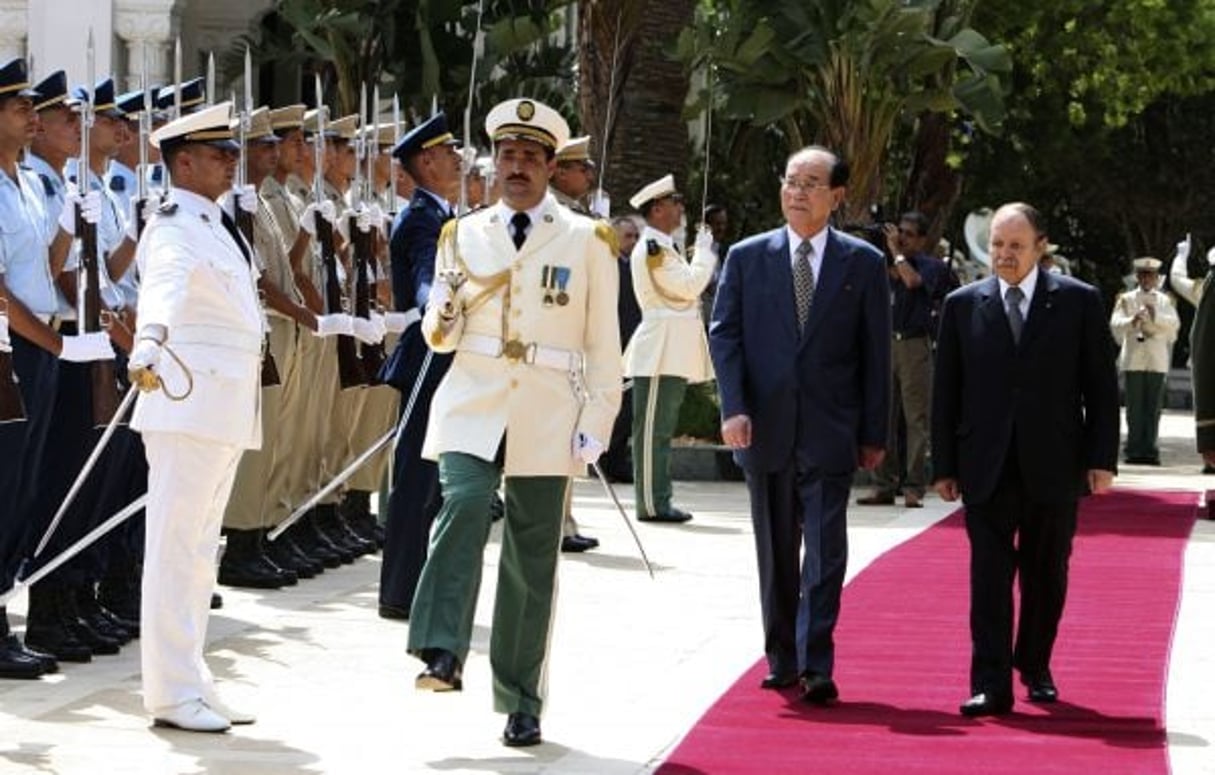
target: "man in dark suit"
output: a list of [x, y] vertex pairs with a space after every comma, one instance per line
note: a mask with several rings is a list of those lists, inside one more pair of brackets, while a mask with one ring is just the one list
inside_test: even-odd
[[[1065, 276], [1039, 271], [1038, 264], [1049, 242], [1040, 213], [1025, 203], [1011, 203], [998, 209], [991, 224], [990, 255], [996, 276], [964, 287], [947, 297], [942, 313], [935, 370], [932, 444], [937, 492], [946, 502], [962, 498], [970, 547], [971, 697], [959, 709], [966, 716], [998, 715], [1012, 710], [1012, 669], [1017, 668], [1032, 702], [1054, 702], [1058, 694], [1050, 669], [1050, 659], [1066, 595], [1068, 560], [1075, 531], [1078, 498], [1085, 493], [1100, 493], [1110, 488], [1116, 466], [1119, 435], [1117, 380], [1104, 307], [1097, 289]], [[1013, 647], [1013, 577], [1019, 573], [1020, 621]]]
[[418, 322], [427, 302], [433, 280], [437, 240], [444, 223], [453, 216], [449, 202], [460, 187], [461, 161], [442, 111], [403, 136], [392, 152], [417, 185], [409, 204], [398, 214], [389, 243], [395, 310], [409, 314], [411, 320], [383, 368], [381, 379], [402, 392], [401, 413], [410, 412], [404, 428], [399, 431], [394, 450], [393, 486], [389, 498], [379, 596], [379, 616], [390, 619], [408, 619], [416, 586], [426, 559], [431, 524], [440, 505], [437, 465], [420, 457], [432, 396], [451, 363], [452, 355], [431, 353], [421, 335]]
[[[889, 413], [890, 307], [884, 260], [873, 247], [827, 226], [832, 213], [844, 198], [849, 169], [844, 161], [823, 147], [809, 147], [790, 156], [780, 192], [786, 226], [744, 240], [730, 249], [719, 284], [710, 329], [710, 346], [722, 399], [722, 436], [746, 474], [757, 548], [766, 651], [770, 672], [761, 686], [780, 689], [802, 681], [803, 700], [817, 705], [835, 702], [833, 630], [837, 620], [847, 557], [846, 512], [852, 476], [858, 465], [872, 470], [883, 458]], [[805, 556], [799, 569], [799, 550], [804, 542]]]

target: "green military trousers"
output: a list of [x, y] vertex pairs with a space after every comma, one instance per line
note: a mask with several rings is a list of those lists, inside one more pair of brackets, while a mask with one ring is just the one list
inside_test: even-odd
[[1126, 462], [1159, 462], [1158, 429], [1163, 406], [1165, 373], [1142, 371], [1128, 371], [1124, 373], [1125, 383], [1125, 415], [1128, 430], [1125, 447]]
[[633, 410], [632, 446], [636, 511], [639, 517], [664, 515], [670, 511], [672, 492], [670, 469], [670, 447], [687, 385], [686, 378], [664, 375], [656, 377], [634, 377], [632, 386]]
[[[521, 712], [540, 716], [545, 692], [547, 648], [552, 621], [564, 499], [571, 480], [563, 476], [506, 477], [505, 482], [505, 517], [490, 646], [495, 711], [504, 713]], [[443, 502], [432, 529], [429, 550], [411, 608], [408, 651], [419, 656], [427, 649], [438, 648], [452, 652], [464, 663], [468, 655], [482, 570], [484, 548], [490, 532], [490, 501], [503, 475], [499, 465], [467, 454], [452, 452], [440, 454], [438, 463]]]

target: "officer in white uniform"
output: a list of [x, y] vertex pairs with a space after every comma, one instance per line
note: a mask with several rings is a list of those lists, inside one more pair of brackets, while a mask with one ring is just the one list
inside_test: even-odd
[[225, 102], [170, 122], [152, 134], [152, 143], [160, 149], [172, 179], [168, 199], [148, 224], [139, 246], [137, 260], [142, 281], [138, 310], [139, 327], [129, 365], [132, 381], [146, 391], [137, 402], [131, 425], [143, 435], [150, 469], [141, 618], [144, 703], [157, 724], [213, 733], [253, 718], [227, 708], [217, 697], [203, 651], [221, 522], [241, 452], [261, 446], [260, 371], [265, 322], [259, 303], [250, 249], [216, 201], [233, 186], [238, 147], [232, 140], [230, 103]]
[[1124, 451], [1125, 462], [1132, 464], [1161, 465], [1157, 441], [1159, 421], [1163, 405], [1165, 380], [1171, 364], [1171, 353], [1181, 323], [1171, 297], [1157, 288], [1162, 261], [1151, 257], [1142, 257], [1133, 261], [1138, 288], [1119, 295], [1111, 314], [1110, 325], [1112, 334], [1121, 346], [1119, 366], [1124, 375], [1127, 436]]
[[713, 274], [717, 261], [710, 230], [702, 225], [690, 264], [686, 261], [671, 237], [681, 224], [684, 209], [671, 174], [645, 186], [629, 200], [647, 221], [630, 258], [631, 276], [642, 319], [626, 347], [624, 373], [633, 379], [633, 427], [632, 444], [637, 518], [642, 521], [681, 523], [690, 519], [692, 515], [671, 505], [672, 489], [669, 470], [670, 446], [687, 384], [713, 380], [713, 371], [700, 310], [700, 299]]
[[422, 456], [438, 461], [443, 500], [411, 611], [409, 651], [428, 663], [416, 687], [442, 691], [462, 688], [462, 665], [469, 649], [484, 548], [489, 532], [491, 498], [505, 475], [505, 517], [490, 648], [496, 711], [509, 714], [502, 741], [510, 747], [541, 743], [540, 724], [564, 500], [571, 476], [599, 457], [610, 434], [622, 391], [617, 309], [618, 276], [608, 226], [574, 214], [558, 204], [545, 187], [555, 165], [554, 152], [569, 137], [566, 122], [550, 107], [522, 98], [498, 104], [486, 118], [486, 131], [495, 144], [496, 177], [503, 182], [501, 201], [447, 224], [439, 236], [434, 283], [422, 322], [424, 338], [436, 352], [455, 352], [453, 363], [434, 395]]

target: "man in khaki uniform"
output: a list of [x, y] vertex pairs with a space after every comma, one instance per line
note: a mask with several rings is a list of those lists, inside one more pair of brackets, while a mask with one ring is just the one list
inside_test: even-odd
[[[550, 190], [558, 203], [581, 215], [594, 217], [584, 202], [595, 180], [594, 164], [589, 157], [590, 135], [571, 139], [555, 152], [556, 167], [550, 180]], [[577, 523], [572, 513], [572, 489], [567, 495], [562, 530], [562, 551], [576, 553], [599, 547], [599, 539], [581, 534]]]
[[710, 230], [701, 226], [691, 263], [686, 261], [670, 236], [679, 228], [683, 213], [682, 197], [676, 191], [673, 176], [669, 175], [648, 185], [631, 198], [630, 204], [641, 212], [647, 223], [630, 258], [631, 275], [642, 318], [624, 353], [625, 375], [632, 378], [633, 422], [632, 443], [637, 517], [642, 521], [679, 523], [692, 519], [692, 514], [671, 506], [672, 488], [669, 470], [670, 446], [687, 384], [713, 380], [713, 371], [700, 311], [700, 297], [711, 278], [717, 261]]
[[427, 343], [437, 352], [456, 352], [453, 362], [434, 396], [423, 455], [438, 462], [443, 501], [412, 608], [408, 650], [428, 664], [417, 680], [418, 688], [442, 691], [462, 688], [462, 665], [468, 652], [493, 495], [505, 473], [505, 519], [490, 648], [496, 711], [509, 714], [503, 740], [510, 747], [540, 743], [540, 725], [564, 500], [571, 476], [599, 457], [609, 436], [621, 393], [619, 338], [616, 324], [617, 270], [605, 227], [559, 206], [545, 188], [555, 163], [553, 154], [569, 135], [566, 123], [555, 111], [536, 101], [521, 99], [498, 104], [487, 116], [486, 131], [495, 144], [496, 178], [502, 182], [502, 201], [446, 225], [439, 239], [435, 281], [422, 324]]

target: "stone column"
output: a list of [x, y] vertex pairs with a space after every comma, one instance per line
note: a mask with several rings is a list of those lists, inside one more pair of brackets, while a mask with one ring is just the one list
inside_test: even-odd
[[179, 28], [178, 11], [179, 0], [114, 0], [114, 21], [115, 31], [124, 44], [125, 59], [118, 75], [125, 90], [139, 89], [140, 75], [143, 70], [146, 55], [147, 79], [149, 84], [167, 84], [173, 81], [173, 42]]
[[13, 58], [26, 56], [26, 41], [28, 29], [28, 5], [27, 0], [0, 0], [0, 63], [6, 62]]

